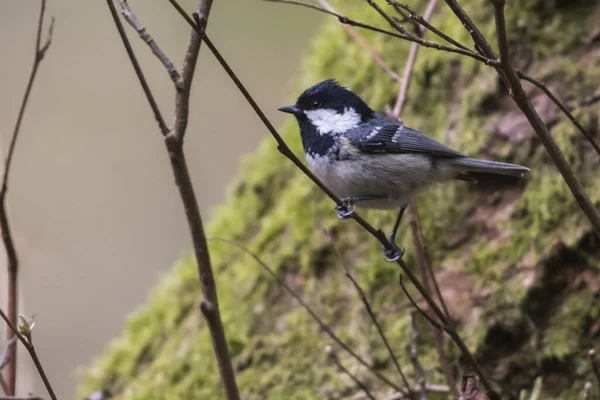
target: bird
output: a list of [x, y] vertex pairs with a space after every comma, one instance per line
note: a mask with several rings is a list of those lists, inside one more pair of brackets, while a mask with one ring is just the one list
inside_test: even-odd
[[389, 237], [392, 246], [383, 249], [385, 259], [392, 262], [401, 258], [405, 252], [395, 244], [396, 235], [406, 207], [420, 192], [436, 183], [458, 179], [474, 183], [488, 183], [492, 185], [506, 177], [510, 181], [518, 181], [530, 172], [529, 168], [519, 165], [471, 158], [442, 144], [390, 117], [383, 113], [375, 111], [358, 95], [333, 79], [327, 79], [305, 90], [298, 98], [295, 104], [278, 108], [282, 112], [292, 114], [297, 120], [306, 161], [313, 172], [327, 187], [342, 200], [336, 207], [339, 219], [350, 219], [354, 212], [354, 205], [365, 208], [389, 210], [398, 208], [398, 213]]

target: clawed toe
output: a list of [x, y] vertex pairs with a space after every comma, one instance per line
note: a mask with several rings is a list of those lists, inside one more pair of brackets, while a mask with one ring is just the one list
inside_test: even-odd
[[399, 248], [396, 244], [392, 242], [392, 248], [390, 249], [384, 247], [383, 250], [384, 258], [389, 262], [394, 262], [399, 260], [403, 256], [405, 252], [404, 250]]
[[351, 218], [354, 213], [353, 206], [352, 202], [345, 199], [342, 199], [342, 204], [338, 205], [335, 207], [337, 211], [338, 218], [342, 219], [342, 220]]

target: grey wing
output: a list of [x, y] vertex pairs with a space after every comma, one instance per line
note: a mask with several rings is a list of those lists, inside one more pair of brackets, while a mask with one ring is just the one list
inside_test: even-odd
[[360, 133], [356, 130], [347, 133], [346, 137], [357, 149], [363, 152], [378, 153], [410, 153], [452, 158], [465, 157], [465, 155], [446, 146], [424, 135], [417, 131], [407, 127], [400, 123], [393, 123], [387, 122], [380, 125], [375, 124], [371, 127], [371, 131], [365, 135], [364, 130]]

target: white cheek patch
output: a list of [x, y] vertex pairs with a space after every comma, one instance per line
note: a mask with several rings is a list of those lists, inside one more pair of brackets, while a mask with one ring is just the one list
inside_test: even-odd
[[308, 110], [304, 112], [307, 117], [321, 135], [333, 133], [343, 133], [350, 129], [356, 128], [361, 123], [361, 116], [352, 108], [346, 108], [343, 113], [340, 114], [333, 109], [328, 109]]

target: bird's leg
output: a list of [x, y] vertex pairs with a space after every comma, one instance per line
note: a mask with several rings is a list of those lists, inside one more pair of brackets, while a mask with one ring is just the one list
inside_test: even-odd
[[392, 249], [383, 248], [384, 257], [388, 261], [392, 262], [396, 261], [402, 257], [404, 253], [404, 250], [398, 247], [395, 242], [395, 238], [404, 212], [406, 208], [404, 205], [400, 209], [392, 230], [388, 240], [389, 240], [392, 245]]
[[361, 201], [378, 200], [385, 199], [390, 196], [384, 195], [366, 195], [364, 196], [354, 196], [346, 197], [341, 199], [342, 203], [340, 205], [336, 205], [337, 214], [339, 219], [346, 219], [351, 218], [354, 212], [353, 207], [354, 204]]

